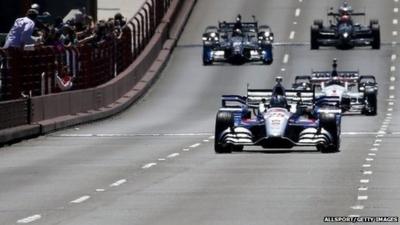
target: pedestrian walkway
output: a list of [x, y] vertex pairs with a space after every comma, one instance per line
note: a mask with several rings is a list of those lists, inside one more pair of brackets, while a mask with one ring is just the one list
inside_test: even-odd
[[111, 17], [115, 17], [113, 16], [118, 12], [122, 13], [122, 15], [128, 19], [129, 19], [135, 15], [145, 1], [146, 0], [98, 0], [98, 20], [103, 19], [107, 19]]

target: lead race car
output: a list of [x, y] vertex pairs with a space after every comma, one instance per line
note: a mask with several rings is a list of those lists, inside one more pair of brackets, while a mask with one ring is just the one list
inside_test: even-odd
[[215, 153], [230, 153], [233, 151], [242, 151], [244, 146], [260, 146], [264, 148], [291, 148], [295, 146], [316, 146], [319, 151], [324, 152], [334, 152], [339, 151], [340, 146], [341, 118], [340, 110], [328, 104], [326, 106], [324, 97], [316, 99], [313, 91], [285, 90], [281, 84], [282, 79], [278, 77], [277, 82], [273, 89], [248, 89], [247, 96], [229, 95], [222, 96], [222, 106], [219, 110], [216, 117], [215, 138]]
[[264, 64], [273, 64], [272, 44], [274, 40], [274, 35], [269, 26], [265, 25], [260, 26], [253, 15], [254, 22], [241, 22], [241, 15], [237, 15], [236, 22], [219, 22], [217, 27], [215, 26], [211, 26], [207, 27], [202, 37], [203, 43], [203, 65], [209, 65], [215, 62], [229, 62], [233, 64], [243, 64], [247, 62], [261, 61]]
[[380, 28], [378, 20], [370, 20], [369, 26], [364, 26], [354, 22], [353, 17], [356, 16], [365, 16], [365, 13], [355, 13], [349, 4], [345, 1], [339, 9], [337, 13], [333, 12], [329, 12], [328, 15], [333, 17], [336, 23], [330, 22], [330, 25], [324, 27], [322, 20], [315, 20], [311, 28], [311, 49], [319, 49], [320, 46], [334, 46], [340, 49], [350, 49], [359, 46], [372, 46], [373, 49], [380, 49]]
[[332, 71], [313, 71], [311, 75], [306, 75], [296, 76], [295, 81], [292, 87], [297, 90], [308, 90], [315, 89], [315, 97], [339, 97], [339, 104], [338, 106], [344, 114], [362, 114], [372, 116], [377, 115], [377, 105], [378, 85], [374, 76], [372, 75], [360, 75], [358, 71], [337, 71], [337, 60], [334, 58], [332, 66], [333, 67]]

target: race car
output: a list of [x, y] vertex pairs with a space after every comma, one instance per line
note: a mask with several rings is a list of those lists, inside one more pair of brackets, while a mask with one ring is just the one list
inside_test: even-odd
[[355, 13], [346, 1], [342, 4], [337, 13], [329, 11], [328, 16], [332, 16], [336, 22], [332, 22], [325, 27], [322, 20], [315, 20], [311, 28], [311, 49], [319, 49], [320, 46], [334, 46], [339, 49], [349, 49], [361, 46], [370, 46], [374, 49], [380, 49], [380, 28], [378, 20], [370, 20], [369, 26], [364, 26], [354, 22], [352, 17], [357, 16], [365, 16], [365, 13]]
[[281, 84], [281, 78], [277, 78], [277, 83], [273, 89], [248, 89], [247, 96], [231, 95], [226, 95], [222, 96], [222, 106], [219, 110], [216, 117], [215, 136], [215, 153], [230, 153], [233, 151], [242, 151], [244, 146], [260, 146], [264, 148], [291, 148], [295, 146], [313, 146], [322, 152], [334, 152], [339, 151], [340, 146], [341, 118], [340, 110], [325, 103], [324, 97], [316, 99], [313, 91], [285, 90]]
[[344, 114], [352, 114], [357, 113], [372, 116], [377, 115], [377, 105], [378, 85], [374, 76], [370, 75], [359, 75], [359, 71], [337, 71], [337, 60], [333, 59], [333, 71], [313, 71], [312, 75], [304, 76], [297, 76], [293, 85], [293, 87], [297, 87], [297, 90], [304, 90], [315, 89], [315, 95], [317, 98], [322, 96], [333, 97], [339, 97], [340, 104], [338, 105]]
[[273, 64], [272, 44], [274, 40], [274, 35], [269, 26], [265, 25], [260, 26], [253, 15], [254, 22], [241, 22], [241, 17], [239, 14], [235, 22], [219, 22], [218, 27], [212, 26], [207, 27], [202, 37], [203, 43], [203, 65], [209, 65], [215, 62], [227, 62], [240, 65], [249, 62], [260, 61], [264, 64]]

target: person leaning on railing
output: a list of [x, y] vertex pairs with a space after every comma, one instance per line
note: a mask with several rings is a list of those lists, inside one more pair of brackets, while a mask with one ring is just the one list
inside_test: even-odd
[[5, 48], [13, 47], [14, 48], [23, 48], [25, 45], [38, 43], [41, 39], [41, 37], [34, 37], [32, 36], [35, 26], [35, 21], [39, 13], [37, 10], [33, 9], [29, 9], [27, 12], [25, 17], [20, 18], [16, 19], [13, 26], [9, 32], [7, 36], [6, 41], [4, 47]]

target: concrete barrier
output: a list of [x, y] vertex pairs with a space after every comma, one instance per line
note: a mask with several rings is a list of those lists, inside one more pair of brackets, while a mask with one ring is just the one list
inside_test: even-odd
[[5, 131], [8, 138], [3, 140], [0, 132], [0, 143], [9, 142], [14, 140], [36, 136], [79, 124], [106, 118], [116, 114], [124, 110], [141, 97], [151, 86], [155, 81], [166, 65], [178, 38], [183, 29], [188, 18], [197, 0], [173, 0], [170, 9], [164, 17], [162, 22], [158, 27], [156, 33], [139, 57], [125, 70], [115, 78], [108, 82], [95, 88], [36, 97], [31, 98], [32, 119], [32, 125], [22, 131], [17, 129]]

